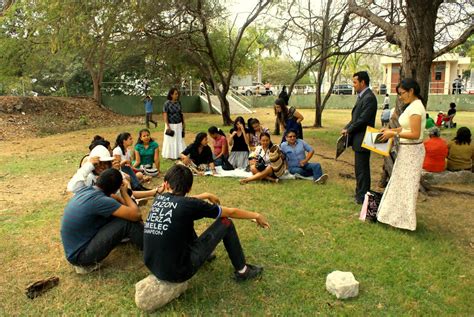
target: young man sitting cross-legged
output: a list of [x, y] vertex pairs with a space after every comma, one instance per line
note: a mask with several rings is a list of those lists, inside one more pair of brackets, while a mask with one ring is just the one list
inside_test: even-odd
[[[109, 168], [101, 173], [95, 186], [84, 186], [77, 190], [65, 208], [61, 224], [61, 237], [67, 260], [76, 267], [76, 272], [80, 274], [86, 274], [98, 268], [98, 264], [125, 238], [129, 238], [131, 242], [141, 250], [143, 246], [143, 225], [139, 208], [130, 197], [127, 190], [128, 182], [122, 179], [122, 174], [117, 169]], [[110, 196], [120, 190], [123, 204]]]
[[[234, 277], [237, 282], [255, 278], [261, 275], [263, 268], [246, 263], [245, 257], [234, 225], [230, 218], [249, 219], [255, 219], [258, 225], [264, 228], [269, 228], [269, 224], [263, 215], [257, 213], [235, 208], [220, 207], [218, 198], [214, 194], [205, 193], [191, 197], [184, 197], [190, 192], [193, 182], [193, 175], [190, 169], [182, 165], [174, 165], [166, 174], [164, 178], [164, 193], [156, 197], [145, 224], [144, 233], [144, 261], [146, 265], [157, 278], [165, 281], [179, 283], [190, 279], [206, 261], [211, 255], [219, 242], [223, 242], [229, 257], [235, 269]], [[205, 217], [217, 219], [199, 238], [194, 231], [194, 221]], [[214, 204], [207, 203], [202, 199], [207, 199]]]

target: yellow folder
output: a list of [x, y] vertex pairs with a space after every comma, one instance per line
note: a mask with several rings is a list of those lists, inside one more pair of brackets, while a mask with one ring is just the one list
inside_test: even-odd
[[393, 138], [387, 139], [389, 140], [385, 143], [375, 143], [376, 136], [381, 132], [379, 130], [372, 127], [368, 126], [365, 133], [364, 138], [362, 145], [362, 147], [369, 150], [374, 152], [385, 156], [389, 156], [393, 141]]

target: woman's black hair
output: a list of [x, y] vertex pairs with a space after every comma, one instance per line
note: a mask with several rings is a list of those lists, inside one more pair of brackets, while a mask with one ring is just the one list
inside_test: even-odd
[[270, 141], [269, 146], [270, 149], [273, 145], [270, 134], [267, 132], [262, 132], [259, 137], [260, 140], [263, 136], [264, 136], [268, 137]]
[[247, 126], [249, 131], [251, 134], [255, 134], [255, 130], [253, 128], [253, 124], [257, 123], [260, 124], [260, 121], [256, 118], [249, 118], [247, 122]]
[[284, 99], [283, 98], [279, 98], [275, 100], [275, 105], [276, 105], [280, 106], [281, 110], [281, 112], [277, 112], [275, 106], [274, 109], [275, 115], [276, 115], [278, 119], [281, 123], [285, 123], [288, 116], [289, 109], [288, 111], [287, 105]]
[[99, 145], [101, 145], [107, 148], [107, 150], [110, 146], [110, 142], [106, 140], [101, 136], [99, 135], [95, 135], [89, 146], [89, 150], [91, 151], [94, 148]]
[[465, 127], [461, 127], [457, 130], [456, 137], [452, 140], [456, 141], [454, 142], [459, 145], [466, 144], [470, 145], [471, 141], [471, 132], [469, 128]]
[[127, 132], [122, 132], [124, 133], [121, 133], [117, 136], [115, 144], [115, 147], [119, 147], [122, 151], [123, 154], [127, 153], [126, 152], [126, 150], [123, 144], [125, 140], [127, 140], [131, 135], [131, 134]]
[[[234, 121], [233, 126], [235, 131], [237, 131], [237, 122], [239, 122], [243, 125], [244, 129], [245, 130], [246, 130], [245, 123], [245, 121], [243, 117], [242, 116], [238, 116]], [[247, 131], [242, 131], [245, 132]]]
[[281, 99], [282, 99], [286, 106], [287, 105], [289, 104], [289, 96], [286, 90], [286, 86], [285, 84], [282, 88], [282, 89], [279, 95], [277, 96]]
[[450, 103], [450, 108], [454, 109], [455, 107], [456, 109], [456, 104], [453, 102]]
[[414, 79], [410, 78], [406, 78], [401, 80], [401, 82], [397, 85], [396, 90], [398, 94], [399, 92], [399, 87], [408, 92], [411, 89], [413, 89], [414, 95], [421, 101], [425, 108], [426, 108], [424, 100], [421, 95], [420, 92], [421, 90], [419, 85]]
[[225, 134], [221, 129], [214, 126], [212, 126], [208, 129], [208, 133], [211, 134], [219, 134], [223, 136], [225, 136]]
[[143, 144], [143, 141], [141, 139], [141, 134], [144, 132], [148, 132], [148, 133], [150, 136], [150, 140], [149, 142], [155, 141], [153, 140], [155, 139], [151, 138], [151, 134], [149, 130], [150, 129], [143, 128], [145, 129], [141, 129], [139, 132], [138, 138], [136, 144]]
[[181, 196], [185, 196], [191, 189], [193, 182], [193, 175], [190, 169], [183, 165], [173, 165], [167, 172], [164, 177], [164, 181], [168, 183], [171, 188], [174, 195]]
[[200, 146], [203, 139], [207, 137], [207, 133], [203, 132], [199, 132], [196, 136], [194, 141], [193, 143], [193, 147], [197, 147], [196, 148]]
[[386, 110], [384, 109], [389, 109], [389, 105], [387, 104], [385, 104], [383, 109]]
[[172, 100], [172, 96], [176, 90], [177, 91], [178, 91], [179, 94], [179, 90], [175, 87], [174, 87], [170, 89], [168, 93], [167, 98], [168, 100]]

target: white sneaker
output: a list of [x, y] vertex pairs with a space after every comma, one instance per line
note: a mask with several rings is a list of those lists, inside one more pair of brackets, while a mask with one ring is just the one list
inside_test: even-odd
[[88, 274], [94, 271], [99, 269], [101, 267], [101, 263], [97, 263], [89, 266], [79, 266], [73, 265], [74, 268], [77, 274], [83, 275]]
[[305, 177], [297, 173], [294, 174], [295, 179], [305, 179]]
[[321, 177], [314, 181], [315, 184], [323, 185], [326, 184], [327, 180], [328, 180], [328, 176], [327, 174], [323, 174]]

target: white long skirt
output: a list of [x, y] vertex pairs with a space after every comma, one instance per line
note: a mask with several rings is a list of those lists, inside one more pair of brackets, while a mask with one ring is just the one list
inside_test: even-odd
[[244, 151], [231, 151], [229, 155], [228, 161], [234, 168], [238, 169], [245, 169], [249, 163], [248, 161], [249, 153], [250, 152]]
[[180, 153], [183, 152], [186, 146], [183, 138], [182, 137], [182, 123], [177, 124], [169, 124], [170, 127], [175, 133], [173, 137], [166, 135], [165, 130], [166, 132], [166, 124], [165, 127], [164, 136], [162, 150], [162, 158], [177, 159], [180, 157]]
[[409, 145], [400, 144], [399, 150], [397, 156], [393, 169], [392, 174], [381, 200], [378, 211], [377, 216], [378, 221], [392, 226], [397, 228], [415, 231], [416, 227], [416, 206], [425, 151], [423, 144]]

